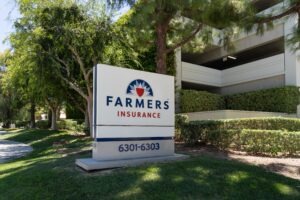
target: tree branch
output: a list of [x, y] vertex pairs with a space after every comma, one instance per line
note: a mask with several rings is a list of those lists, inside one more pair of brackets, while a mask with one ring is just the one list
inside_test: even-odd
[[69, 50], [70, 50], [75, 57], [77, 62], [78, 62], [78, 63], [83, 74], [85, 80], [87, 81], [87, 75], [86, 70], [84, 66], [84, 64], [76, 49], [70, 45], [68, 45]]
[[87, 73], [87, 74], [88, 79], [93, 72], [93, 68], [89, 69]]
[[54, 59], [62, 65], [66, 67], [65, 68], [67, 72], [67, 75], [69, 78], [70, 74], [70, 69], [68, 65], [69, 64], [66, 64], [63, 60], [58, 57], [54, 56], [52, 56]]
[[71, 82], [67, 79], [61, 75], [59, 75], [61, 79], [65, 81], [68, 85], [82, 96], [86, 101], [88, 100], [88, 96], [77, 86], [73, 83]]
[[74, 56], [75, 56], [76, 60], [78, 63], [83, 74], [85, 80], [86, 88], [87, 86], [88, 95], [91, 96], [92, 94], [92, 93], [89, 82], [89, 77], [87, 73], [86, 69], [83, 62], [76, 49], [72, 47], [72, 46], [68, 44], [68, 47], [71, 51]]
[[177, 48], [182, 46], [192, 40], [201, 29], [202, 29], [203, 25], [204, 24], [199, 23], [197, 27], [193, 33], [185, 38], [183, 40], [176, 44], [172, 47], [168, 48], [166, 51], [167, 54], [171, 52]]
[[298, 3], [296, 4], [285, 11], [277, 15], [272, 16], [268, 17], [264, 17], [256, 19], [255, 22], [256, 23], [266, 23], [279, 19], [283, 17], [291, 14], [295, 12], [299, 12], [297, 11], [300, 10], [300, 3]]

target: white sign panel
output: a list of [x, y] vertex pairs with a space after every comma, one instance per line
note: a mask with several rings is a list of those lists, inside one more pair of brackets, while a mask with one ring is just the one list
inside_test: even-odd
[[174, 106], [170, 106], [174, 104], [174, 77], [146, 72], [117, 67], [112, 67], [105, 65], [98, 65], [97, 74], [98, 74], [97, 89], [97, 110], [100, 110], [96, 119], [96, 125], [136, 125], [159, 126], [174, 126]]
[[107, 160], [157, 156], [169, 155], [174, 153], [174, 77], [170, 76], [152, 73], [105, 65], [98, 65], [94, 70], [94, 105], [93, 128], [95, 140], [93, 152], [93, 158], [99, 160]]

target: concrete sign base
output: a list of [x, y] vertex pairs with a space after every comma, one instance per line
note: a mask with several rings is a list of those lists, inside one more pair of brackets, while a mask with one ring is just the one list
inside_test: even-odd
[[104, 169], [116, 168], [123, 167], [136, 166], [149, 163], [153, 163], [173, 161], [186, 159], [190, 156], [179, 154], [175, 154], [170, 156], [152, 157], [138, 158], [133, 159], [104, 161], [99, 161], [91, 158], [79, 159], [76, 160], [76, 165], [83, 169], [87, 171], [99, 170]]

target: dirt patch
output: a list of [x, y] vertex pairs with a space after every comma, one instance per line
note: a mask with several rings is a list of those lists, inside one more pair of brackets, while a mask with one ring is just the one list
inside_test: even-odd
[[264, 168], [268, 170], [291, 178], [300, 180], [300, 158], [279, 158], [265, 157], [248, 155], [242, 152], [228, 151], [221, 151], [211, 146], [206, 146], [202, 145], [190, 147], [187, 147], [182, 144], [178, 143], [176, 146], [176, 153], [182, 153], [192, 155], [206, 155], [221, 159], [236, 160], [244, 163], [256, 165]]

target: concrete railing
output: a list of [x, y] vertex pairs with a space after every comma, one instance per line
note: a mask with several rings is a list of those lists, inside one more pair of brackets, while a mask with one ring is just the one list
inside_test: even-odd
[[222, 72], [219, 70], [217, 70], [198, 65], [193, 64], [184, 62], [182, 62], [182, 81], [184, 81], [194, 83], [207, 85], [220, 87], [221, 85], [222, 87], [222, 80], [221, 75], [222, 77]]
[[224, 70], [217, 70], [194, 64], [182, 62], [182, 81], [212, 86], [219, 87], [227, 86], [256, 80], [285, 74], [284, 63], [284, 54], [280, 54], [274, 56], [252, 62], [231, 68]]

